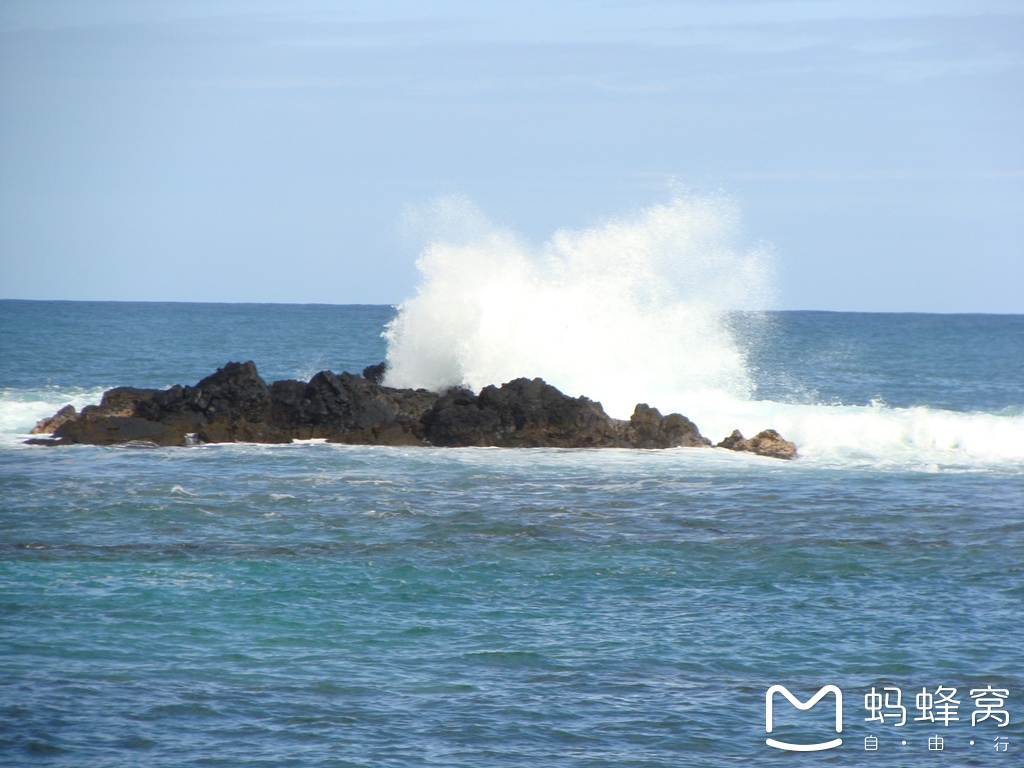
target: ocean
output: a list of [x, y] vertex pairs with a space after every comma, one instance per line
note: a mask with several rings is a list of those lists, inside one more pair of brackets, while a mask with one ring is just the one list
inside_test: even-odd
[[[682, 412], [716, 443], [738, 426], [747, 436], [770, 426], [797, 443], [801, 458], [788, 462], [706, 448], [656, 451], [343, 446], [315, 442], [278, 446], [236, 444], [164, 448], [23, 445], [33, 424], [69, 402], [82, 407], [113, 386], [163, 387], [194, 383], [228, 361], [254, 360], [266, 381], [362, 368], [390, 357], [398, 383], [415, 383], [424, 344], [389, 306], [261, 305], [0, 301], [0, 764], [7, 766], [386, 766], [644, 768], [753, 765], [908, 766], [1024, 766], [1024, 316], [769, 312], [725, 314], [687, 342], [687, 354], [659, 350], [659, 335], [608, 342], [614, 369], [605, 380], [592, 371], [603, 350], [563, 341], [548, 361], [511, 351], [496, 360], [445, 345], [474, 386], [506, 368], [600, 400], [618, 417], [631, 399]], [[800, 704], [830, 685], [816, 705], [800, 710], [772, 687], [783, 685]], [[843, 743], [807, 754], [771, 746], [766, 740], [801, 746]], [[416, 332], [446, 339], [442, 318]]]

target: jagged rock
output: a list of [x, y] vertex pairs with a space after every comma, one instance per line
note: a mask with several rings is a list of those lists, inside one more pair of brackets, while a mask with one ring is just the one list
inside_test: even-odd
[[465, 389], [452, 390], [440, 398], [425, 419], [425, 435], [430, 443], [443, 446], [557, 447], [628, 447], [617, 422], [606, 415], [600, 404], [583, 397], [571, 398], [539, 378], [532, 379], [520, 378], [497, 387], [487, 386], [477, 396]]
[[425, 437], [432, 444], [451, 447], [462, 446], [484, 446], [494, 444], [487, 441], [500, 432], [501, 424], [499, 415], [494, 409], [480, 409], [478, 396], [468, 389], [456, 388], [450, 390], [440, 397], [424, 418]]
[[438, 398], [437, 394], [422, 390], [399, 389], [383, 387], [362, 377], [347, 373], [336, 375], [327, 370], [315, 375], [308, 384], [295, 381], [279, 381], [270, 386], [272, 406], [271, 423], [279, 429], [292, 432], [299, 438], [326, 438], [330, 441], [357, 444], [421, 444], [423, 440], [423, 418]]
[[711, 442], [700, 434], [695, 424], [681, 414], [675, 413], [663, 416], [657, 408], [652, 408], [645, 403], [641, 403], [636, 406], [625, 432], [627, 441], [634, 447], [644, 449], [661, 449], [679, 447], [711, 446]]
[[[276, 443], [315, 438], [350, 444], [529, 447], [586, 447], [663, 448], [710, 445], [693, 423], [680, 414], [663, 414], [646, 404], [638, 404], [629, 422], [610, 418], [600, 404], [585, 397], [572, 398], [540, 379], [518, 378], [499, 387], [487, 386], [477, 395], [467, 389], [453, 389], [444, 394], [382, 386], [385, 364], [364, 368], [364, 376], [322, 371], [306, 382], [286, 380], [267, 385], [252, 362], [229, 363], [193, 386], [176, 385], [164, 391], [119, 387], [106, 392], [100, 405], [84, 407], [77, 415], [70, 405], [36, 427], [39, 434], [50, 425], [54, 438], [35, 438], [28, 442], [38, 445], [83, 443], [101, 445], [142, 443], [165, 446], [226, 442]], [[794, 458], [795, 446], [770, 429], [746, 441], [737, 431], [720, 446], [785, 458]]]
[[141, 389], [130, 387], [116, 387], [104, 393], [100, 405], [86, 405], [79, 414], [72, 405], [68, 405], [59, 410], [54, 416], [40, 420], [30, 434], [41, 434], [52, 433], [63, 424], [81, 418], [89, 419], [110, 416], [132, 417], [139, 402], [148, 399], [160, 391], [153, 389]]
[[796, 445], [792, 442], [785, 439], [774, 429], [766, 429], [748, 440], [750, 451], [765, 456], [784, 459], [793, 459], [798, 457]]
[[749, 452], [768, 457], [784, 459], [794, 459], [798, 457], [796, 445], [792, 442], [785, 440], [775, 429], [767, 429], [748, 439], [744, 438], [739, 430], [735, 430], [716, 446], [740, 452]]
[[716, 445], [718, 447], [736, 451], [748, 451], [748, 443], [739, 430], [734, 430], [731, 434]]
[[121, 387], [107, 392], [100, 406], [87, 406], [79, 415], [65, 413], [65, 427], [43, 444], [82, 443], [113, 444], [144, 440], [161, 445], [184, 445], [194, 433], [197, 442], [244, 442], [277, 443], [309, 438], [325, 438], [331, 441], [364, 444], [423, 444], [423, 418], [439, 397], [429, 391], [387, 388], [348, 373], [337, 375], [327, 371], [316, 374], [309, 382], [279, 381], [268, 387], [252, 362], [230, 363], [192, 387], [176, 385], [167, 390], [141, 390]]
[[136, 409], [139, 403], [147, 400], [161, 391], [154, 389], [143, 389], [131, 387], [116, 387], [104, 393], [98, 406], [89, 405], [82, 409], [82, 416], [121, 416], [130, 417], [136, 415]]
[[52, 434], [56, 428], [67, 422], [77, 418], [78, 414], [74, 406], [69, 404], [60, 409], [54, 416], [40, 419], [30, 432], [30, 434]]
[[379, 385], [383, 383], [384, 377], [387, 371], [387, 361], [369, 366], [363, 369], [362, 374], [363, 378], [375, 384]]
[[74, 418], [66, 420], [53, 431], [54, 441], [58, 444], [80, 444], [107, 445], [143, 442], [168, 446], [185, 445], [184, 433], [139, 416], [135, 413], [139, 404], [158, 394], [160, 390], [117, 387], [105, 392], [99, 405], [88, 405]]
[[265, 422], [270, 414], [270, 396], [268, 387], [258, 373], [252, 361], [244, 363], [230, 362], [213, 374], [203, 379], [193, 387], [176, 385], [167, 390], [157, 392], [136, 405], [136, 414], [142, 417], [166, 423], [176, 423], [185, 419], [190, 425], [202, 426], [219, 421]]
[[167, 390], [155, 392], [152, 396], [137, 403], [135, 410], [137, 416], [160, 423], [182, 435], [194, 433], [201, 442], [262, 442], [271, 443], [290, 442], [291, 437], [274, 429], [269, 423], [272, 409], [269, 388], [258, 373], [255, 364], [251, 361], [244, 363], [229, 363], [212, 375], [205, 378], [193, 387], [176, 385]]

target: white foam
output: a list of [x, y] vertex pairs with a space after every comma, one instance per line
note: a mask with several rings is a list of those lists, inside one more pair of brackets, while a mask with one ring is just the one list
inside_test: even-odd
[[389, 368], [386, 381], [392, 386], [417, 386], [437, 390], [460, 384], [476, 389], [522, 376], [539, 376], [568, 393], [600, 399], [610, 413], [629, 415], [637, 401], [684, 391], [747, 395], [751, 387], [742, 350], [727, 327], [727, 310], [763, 308], [771, 296], [767, 251], [761, 247], [740, 251], [733, 244], [737, 219], [736, 209], [726, 198], [680, 198], [646, 209], [630, 219], [615, 220], [586, 231], [559, 231], [540, 248], [531, 248], [507, 231], [487, 225], [465, 201], [445, 201], [437, 215], [453, 221], [446, 238], [430, 242], [417, 263], [423, 277], [416, 296], [400, 305], [386, 332]]
[[925, 468], [932, 466], [951, 468], [976, 467], [1024, 468], [1024, 415], [1001, 415], [978, 412], [959, 412], [925, 407], [893, 408], [880, 403], [867, 406], [790, 404], [767, 401], [732, 400], [718, 403], [690, 403], [689, 411], [669, 404], [668, 409], [690, 413], [703, 433], [716, 441], [738, 428], [748, 437], [766, 428], [773, 428], [797, 444], [801, 455], [810, 460], [826, 464], [886, 466], [897, 468]]
[[627, 419], [638, 401], [687, 415], [716, 443], [738, 427], [747, 437], [771, 426], [796, 443], [805, 458], [825, 463], [918, 466], [1024, 465], [1024, 416], [873, 406], [797, 405], [749, 399], [752, 388], [743, 349], [728, 326], [728, 311], [765, 309], [773, 297], [769, 249], [736, 247], [737, 209], [725, 198], [676, 197], [671, 202], [581, 232], [559, 231], [543, 246], [532, 248], [508, 231], [493, 226], [465, 200], [445, 199], [421, 216], [434, 231], [417, 264], [422, 276], [416, 295], [401, 305], [385, 333], [388, 343], [388, 384], [441, 390], [459, 384], [475, 390], [522, 376], [540, 376], [566, 393], [600, 400], [610, 415]]
[[0, 390], [0, 440], [9, 443], [23, 440], [40, 419], [54, 415], [61, 408], [70, 404], [79, 410], [86, 405], [99, 403], [105, 389], [68, 389], [21, 390], [9, 389]]

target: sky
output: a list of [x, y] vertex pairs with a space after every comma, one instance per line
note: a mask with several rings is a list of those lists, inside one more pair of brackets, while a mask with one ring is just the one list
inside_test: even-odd
[[440, 196], [460, 195], [528, 242], [543, 243], [558, 229], [584, 229], [684, 194], [729, 196], [742, 213], [742, 240], [771, 246], [777, 274], [776, 308], [857, 311], [1024, 313], [1024, 5], [1017, 0], [791, 0], [483, 2], [216, 0], [161, 2], [3, 0], [0, 4], [0, 299], [397, 303], [413, 294], [423, 240], [406, 222]]

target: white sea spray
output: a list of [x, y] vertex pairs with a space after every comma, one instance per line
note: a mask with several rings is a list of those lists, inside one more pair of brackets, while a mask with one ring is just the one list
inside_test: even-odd
[[509, 231], [491, 225], [465, 201], [447, 200], [435, 207], [436, 217], [446, 219], [445, 235], [428, 243], [417, 263], [423, 279], [415, 296], [400, 305], [398, 315], [388, 327], [388, 384], [442, 389], [459, 384], [475, 389], [521, 376], [539, 376], [568, 393], [598, 399], [613, 416], [628, 416], [637, 401], [661, 402], [684, 393], [695, 399], [711, 396], [747, 397], [752, 385], [742, 348], [728, 326], [727, 314], [730, 309], [762, 309], [771, 299], [771, 252], [765, 247], [737, 247], [738, 211], [726, 197], [679, 197], [626, 218], [616, 219], [582, 231], [559, 230], [541, 247], [532, 248]]
[[1024, 415], [959, 412], [927, 407], [893, 408], [882, 403], [837, 405], [817, 403], [799, 381], [792, 381], [793, 397], [784, 402], [757, 399], [747, 353], [759, 326], [746, 322], [747, 333], [740, 336], [729, 322], [730, 312], [767, 310], [774, 301], [774, 251], [766, 245], [741, 245], [738, 207], [726, 196], [676, 196], [666, 203], [580, 231], [560, 230], [536, 248], [490, 221], [465, 198], [444, 198], [418, 213], [428, 239], [417, 263], [422, 278], [415, 295], [398, 306], [398, 314], [386, 329], [390, 385], [442, 390], [459, 384], [475, 390], [522, 376], [539, 376], [569, 394], [599, 400], [610, 415], [626, 419], [638, 401], [685, 414], [716, 442], [737, 428], [748, 436], [770, 426], [796, 442], [805, 457], [828, 462], [902, 466], [1017, 465], [1024, 463]]

